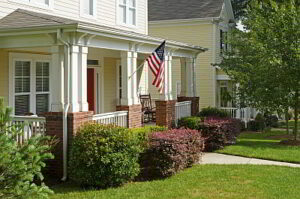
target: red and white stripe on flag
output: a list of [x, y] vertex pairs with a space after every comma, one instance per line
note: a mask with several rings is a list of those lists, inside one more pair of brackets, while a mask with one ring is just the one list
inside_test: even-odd
[[149, 66], [152, 72], [155, 77], [153, 83], [152, 81], [152, 85], [156, 86], [159, 90], [160, 93], [162, 93], [164, 86], [165, 66], [164, 61], [164, 56], [165, 40], [147, 59], [148, 66]]

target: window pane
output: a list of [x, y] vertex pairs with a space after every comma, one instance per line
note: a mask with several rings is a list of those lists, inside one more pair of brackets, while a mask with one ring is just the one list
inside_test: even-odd
[[94, 15], [93, 10], [94, 9], [93, 6], [93, 0], [89, 0], [89, 13], [90, 15]]
[[132, 25], [136, 25], [136, 24], [135, 9], [129, 9], [129, 24]]
[[42, 76], [43, 74], [43, 63], [41, 62], [37, 62], [36, 65], [36, 76]]
[[22, 78], [16, 78], [15, 81], [15, 92], [18, 93], [22, 92]]
[[23, 74], [23, 66], [22, 62], [18, 61], [16, 61], [15, 66], [15, 76], [22, 76]]
[[49, 95], [47, 94], [38, 94], [40, 95], [36, 95], [36, 114], [40, 114], [43, 113], [48, 112], [49, 102]]
[[42, 92], [43, 90], [43, 78], [36, 78], [36, 91], [38, 92]]
[[49, 5], [49, 0], [36, 0], [34, 1], [40, 4], [47, 5]]
[[93, 6], [94, 0], [83, 0], [83, 10], [84, 14], [89, 15], [94, 15], [94, 8]]
[[30, 78], [23, 78], [23, 87], [22, 92], [30, 92]]
[[44, 78], [43, 81], [43, 90], [44, 92], [48, 92], [49, 90], [49, 78]]
[[135, 0], [129, 0], [129, 6], [132, 7], [136, 7], [136, 3]]
[[29, 106], [30, 99], [29, 95], [23, 95], [21, 96], [15, 96], [15, 115], [24, 115], [29, 112], [30, 108], [29, 110], [30, 104]]
[[122, 23], [126, 23], [126, 7], [124, 6], [120, 6], [120, 10], [119, 14], [120, 20]]

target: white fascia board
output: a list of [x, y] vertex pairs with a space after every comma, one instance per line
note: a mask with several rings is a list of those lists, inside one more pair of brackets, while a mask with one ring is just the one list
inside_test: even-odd
[[216, 79], [219, 80], [224, 80], [222, 81], [227, 80], [231, 80], [229, 76], [227, 75], [217, 75]]

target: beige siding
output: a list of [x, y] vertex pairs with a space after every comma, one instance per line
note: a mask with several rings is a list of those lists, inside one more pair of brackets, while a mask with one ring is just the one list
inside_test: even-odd
[[[200, 97], [200, 107], [215, 106], [215, 97], [216, 99], [215, 88], [216, 83], [215, 78], [215, 69], [211, 65], [213, 62], [213, 54], [214, 44], [213, 40], [214, 36], [213, 31], [213, 24], [200, 24], [198, 25], [184, 25], [161, 27], [157, 27], [149, 26], [149, 34], [153, 36], [157, 36], [162, 37], [168, 39], [180, 41], [195, 45], [199, 45], [206, 48], [210, 48], [207, 52], [200, 54], [197, 60], [196, 71], [197, 93]], [[180, 81], [180, 62], [174, 59], [173, 64], [174, 71], [173, 80], [173, 94], [176, 87], [175, 81]]]
[[46, 9], [40, 8], [31, 4], [25, 4], [20, 0], [19, 3], [15, 3], [19, 0], [1, 0], [0, 3], [0, 19], [5, 16], [17, 9], [20, 8], [33, 11], [41, 12], [52, 15], [64, 17], [87, 22], [98, 24], [131, 31], [140, 33], [147, 34], [147, 28], [148, 24], [147, 17], [148, 14], [147, 9], [147, 0], [138, 0], [137, 7], [137, 26], [133, 28], [118, 25], [117, 20], [117, 0], [97, 0], [97, 16], [94, 18], [85, 18], [80, 15], [80, 0], [53, 0], [54, 4], [52, 9]]
[[8, 105], [9, 91], [9, 71], [8, 56], [8, 52], [6, 51], [0, 50], [0, 85], [0, 97], [3, 97], [5, 101], [5, 105]]
[[112, 112], [116, 111], [116, 105], [117, 107], [116, 98], [117, 98], [116, 93], [116, 60], [118, 59], [112, 58], [104, 58], [104, 112]]

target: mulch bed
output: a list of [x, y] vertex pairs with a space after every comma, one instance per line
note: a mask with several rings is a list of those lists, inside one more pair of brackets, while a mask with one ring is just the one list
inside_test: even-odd
[[279, 144], [283, 145], [292, 146], [300, 146], [300, 141], [298, 140], [282, 140]]
[[277, 135], [269, 136], [266, 138], [271, 139], [275, 139], [284, 140], [282, 139], [286, 140], [293, 139], [293, 135], [289, 135], [285, 134], [286, 135]]

